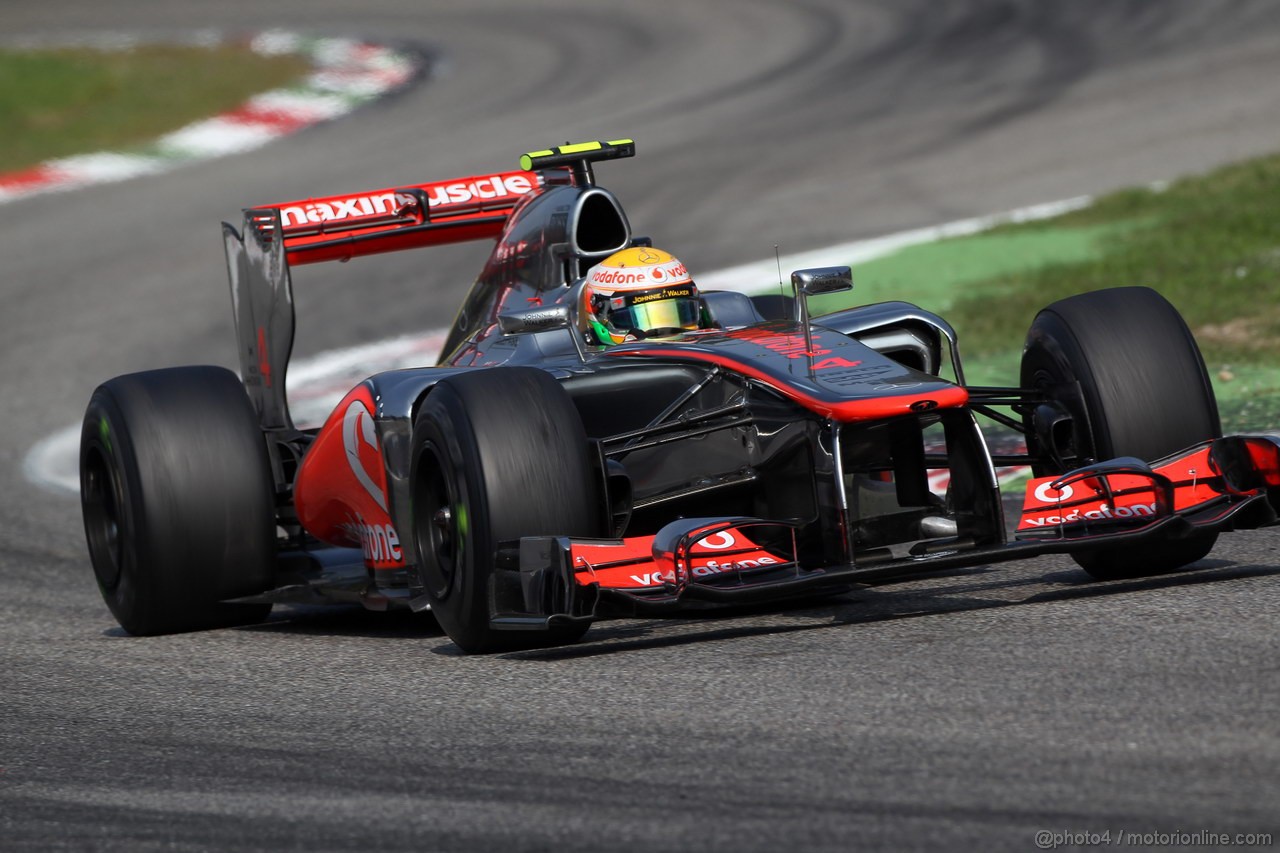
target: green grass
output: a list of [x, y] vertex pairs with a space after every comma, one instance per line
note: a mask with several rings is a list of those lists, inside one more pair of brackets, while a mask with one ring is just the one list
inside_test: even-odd
[[959, 334], [968, 381], [977, 384], [1016, 384], [1020, 346], [1036, 311], [1054, 300], [1077, 293], [1114, 286], [1147, 285], [1162, 293], [1180, 310], [1199, 342], [1215, 386], [1225, 424], [1230, 430], [1280, 426], [1280, 155], [1272, 155], [1181, 180], [1161, 190], [1133, 189], [1105, 196], [1087, 208], [1049, 220], [1003, 226], [981, 234], [912, 247], [854, 267], [855, 291], [814, 302], [818, 312], [885, 299], [903, 299], [943, 314]]
[[[984, 297], [997, 294], [1008, 288], [1022, 273], [1052, 264], [1078, 263], [1089, 260], [1099, 253], [1106, 237], [1132, 230], [1130, 223], [1104, 223], [1084, 227], [1042, 229], [1034, 231], [992, 231], [970, 236], [917, 245], [855, 267], [855, 296], [859, 303], [904, 299], [939, 313], [949, 312], [957, 301], [981, 292]], [[811, 307], [815, 313], [823, 313], [847, 305], [851, 296], [843, 294], [812, 298]]]
[[238, 107], [251, 95], [292, 83], [307, 73], [310, 64], [301, 56], [262, 57], [240, 46], [199, 47], [152, 45], [125, 51], [105, 51], [87, 48], [0, 52], [0, 172], [16, 171], [56, 157], [135, 146], [202, 118]]
[[1280, 362], [1280, 156], [1271, 156], [1180, 181], [1163, 191], [1133, 190], [1102, 198], [1095, 206], [1051, 221], [1003, 228], [993, 233], [1006, 234], [1130, 224], [1103, 239], [1094, 258], [1066, 263], [1051, 263], [1029, 272], [1003, 274], [980, 283], [982, 288], [998, 290], [1004, 296], [997, 301], [969, 295], [957, 299], [950, 310], [950, 321], [965, 331], [967, 348], [974, 353], [992, 353], [1008, 347], [1009, 328], [1025, 327], [1039, 306], [1059, 298], [1088, 290], [1134, 284], [1150, 286], [1163, 294], [1184, 314], [1210, 363], [1256, 365]]

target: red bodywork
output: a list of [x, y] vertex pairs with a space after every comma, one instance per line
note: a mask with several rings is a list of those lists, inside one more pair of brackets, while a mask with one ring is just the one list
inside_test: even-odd
[[294, 484], [294, 499], [299, 520], [305, 528], [320, 540], [342, 547], [362, 548], [366, 565], [377, 570], [401, 568], [405, 566], [404, 552], [399, 535], [388, 513], [385, 471], [373, 421], [374, 403], [370, 390], [362, 384], [347, 395], [329, 417], [303, 459]]
[[[509, 171], [354, 194], [323, 196], [250, 210], [262, 227], [272, 227], [273, 210], [278, 209], [288, 264], [294, 266], [426, 246], [497, 238], [515, 206], [541, 185], [541, 177], [532, 171]], [[367, 567], [377, 570], [401, 569], [407, 564], [400, 536], [389, 515], [384, 464], [374, 425], [375, 405], [368, 387], [361, 386], [349, 393], [332, 413], [302, 460], [294, 484], [294, 498], [300, 523], [317, 539], [340, 547], [361, 547]], [[269, 387], [272, 381], [265, 340], [259, 340], [260, 371]]]
[[1079, 535], [1091, 529], [1139, 524], [1177, 513], [1183, 514], [1209, 508], [1221, 499], [1258, 493], [1280, 485], [1280, 450], [1272, 439], [1243, 437], [1224, 441], [1242, 441], [1256, 479], [1244, 486], [1232, 482], [1231, 472], [1222, 471], [1214, 456], [1214, 443], [1207, 443], [1152, 466], [1148, 471], [1109, 473], [1104, 476], [1051, 476], [1034, 479], [1027, 484], [1018, 532], [1023, 535], [1054, 532], [1060, 535]]
[[[1093, 469], [1074, 475], [1035, 478], [1027, 484], [1018, 531], [1019, 538], [1075, 539], [1139, 528], [1177, 514], [1208, 513], [1210, 517], [1229, 515], [1234, 505], [1232, 499], [1280, 487], [1280, 445], [1268, 438], [1241, 438], [1255, 479], [1242, 486], [1214, 459], [1214, 445], [1211, 441], [1148, 468], [1136, 459], [1131, 473], [1122, 466], [1105, 474]], [[576, 540], [571, 543], [573, 574], [578, 586], [617, 590], [660, 590], [682, 582], [674, 576], [673, 565], [689, 575], [683, 581], [706, 581], [722, 576], [744, 580], [753, 574], [791, 565], [792, 556], [762, 547], [741, 529], [731, 523], [703, 525], [712, 535], [689, 538], [688, 550], [673, 557], [654, 544], [663, 534], [614, 541]]]
[[[612, 589], [632, 589], [661, 588], [664, 584], [674, 582], [673, 574], [662, 567], [653, 559], [654, 535], [628, 538], [614, 542], [573, 542], [572, 552], [577, 582], [583, 586], [597, 583], [602, 587]], [[726, 529], [698, 541], [692, 545], [689, 555], [689, 569], [693, 577], [699, 580], [728, 572], [740, 572], [781, 565], [791, 558], [775, 554], [761, 548], [740, 530]]]
[[354, 194], [327, 196], [267, 206], [255, 210], [279, 209], [288, 261], [291, 266], [335, 260], [425, 246], [497, 238], [515, 205], [540, 185], [540, 177], [533, 172], [512, 171]]

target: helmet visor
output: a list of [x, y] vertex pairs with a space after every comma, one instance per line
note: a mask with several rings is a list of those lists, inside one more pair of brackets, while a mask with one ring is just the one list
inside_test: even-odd
[[698, 300], [690, 298], [678, 298], [643, 304], [610, 313], [609, 324], [617, 329], [637, 329], [648, 332], [660, 329], [695, 329], [699, 326], [700, 306]]
[[607, 316], [607, 325], [615, 330], [623, 331], [636, 329], [646, 332], [665, 329], [697, 329], [700, 325], [701, 303], [697, 296], [696, 288], [690, 284], [634, 294], [617, 294], [611, 299]]

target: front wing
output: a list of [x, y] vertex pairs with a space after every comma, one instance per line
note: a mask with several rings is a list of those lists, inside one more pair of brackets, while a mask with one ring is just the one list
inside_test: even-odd
[[545, 630], [554, 625], [621, 616], [654, 615], [706, 604], [752, 603], [839, 589], [900, 576], [1056, 553], [1094, 551], [1183, 539], [1198, 534], [1275, 525], [1280, 504], [1280, 439], [1270, 434], [1216, 438], [1150, 464], [1131, 457], [1102, 462], [1058, 476], [1033, 479], [1028, 483], [1014, 538], [984, 547], [947, 539], [922, 540], [891, 560], [878, 553], [873, 561], [854, 559], [842, 565], [807, 566], [797, 559], [796, 522], [739, 517], [678, 519], [652, 535], [613, 540], [588, 540], [563, 537], [527, 537], [499, 553], [491, 586], [491, 623], [496, 629]]

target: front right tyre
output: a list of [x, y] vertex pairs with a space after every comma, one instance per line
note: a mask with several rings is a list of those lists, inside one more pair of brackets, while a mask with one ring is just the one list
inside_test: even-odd
[[[1222, 434], [1212, 385], [1194, 337], [1176, 309], [1162, 295], [1147, 287], [1122, 287], [1089, 292], [1060, 300], [1039, 311], [1028, 332], [1021, 363], [1021, 387], [1039, 389], [1051, 397], [1078, 385], [1079, 394], [1063, 394], [1060, 405], [1071, 414], [1072, 431], [1063, 448], [1076, 467], [1125, 455], [1152, 461]], [[1198, 533], [1179, 540], [1074, 553], [1072, 558], [1096, 579], [1139, 577], [1172, 570], [1206, 557], [1216, 541], [1217, 533]], [[1065, 473], [1064, 466], [1036, 465], [1036, 476]]]

